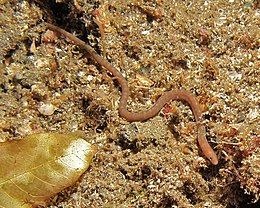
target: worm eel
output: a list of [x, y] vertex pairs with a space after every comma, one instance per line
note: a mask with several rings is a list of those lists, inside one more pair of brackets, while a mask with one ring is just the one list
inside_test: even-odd
[[122, 93], [119, 106], [119, 115], [124, 118], [128, 121], [143, 121], [155, 116], [162, 109], [165, 104], [171, 100], [182, 100], [187, 102], [190, 106], [192, 110], [196, 120], [198, 128], [198, 142], [201, 149], [205, 156], [209, 159], [212, 164], [217, 165], [219, 160], [211, 147], [208, 143], [206, 137], [206, 132], [205, 128], [201, 122], [202, 118], [202, 113], [199, 107], [199, 103], [192, 93], [182, 90], [174, 90], [165, 92], [157, 101], [152, 107], [146, 110], [139, 112], [131, 112], [127, 110], [127, 102], [130, 92], [127, 81], [117, 69], [112, 66], [109, 62], [96, 53], [94, 49], [83, 41], [79, 39], [73, 35], [62, 29], [58, 27], [48, 23], [46, 23], [47, 28], [53, 31], [61, 34], [73, 41], [77, 45], [81, 48], [87, 51], [90, 57], [112, 74], [118, 81], [121, 87]]

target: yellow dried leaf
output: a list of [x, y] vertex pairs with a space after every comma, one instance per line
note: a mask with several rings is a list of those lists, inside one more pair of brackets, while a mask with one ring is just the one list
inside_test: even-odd
[[87, 170], [96, 151], [96, 148], [81, 138], [76, 134], [67, 134], [45, 133], [31, 135], [21, 140], [2, 143], [0, 143], [0, 207], [11, 208], [23, 208], [32, 207], [32, 205], [40, 204], [51, 196], [76, 182], [79, 177]]

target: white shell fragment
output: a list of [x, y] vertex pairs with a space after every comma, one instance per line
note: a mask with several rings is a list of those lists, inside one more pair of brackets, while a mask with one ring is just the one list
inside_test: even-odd
[[42, 103], [38, 109], [39, 112], [44, 115], [49, 116], [53, 114], [56, 109], [55, 108], [52, 104], [48, 104]]

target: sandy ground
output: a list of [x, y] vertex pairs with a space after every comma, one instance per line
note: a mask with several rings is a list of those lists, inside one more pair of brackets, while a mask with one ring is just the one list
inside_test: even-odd
[[[2, 0], [0, 6], [0, 119], [0, 139], [4, 141], [23, 138], [27, 135], [42, 132], [57, 132], [66, 133], [80, 130], [85, 132], [86, 139], [97, 146], [98, 150], [89, 169], [76, 184], [51, 198], [45, 207], [199, 207], [259, 207], [260, 187], [260, 148], [259, 125], [260, 87], [259, 83], [260, 65], [260, 7], [258, 1], [219, 0], [213, 1], [189, 1], [155, 0], [149, 1], [99, 0], [21, 1], [16, 0], [10, 1]], [[196, 142], [196, 126], [192, 112], [186, 103], [175, 101], [171, 102], [155, 117], [144, 122], [128, 122], [117, 114], [120, 96], [120, 87], [115, 79], [70, 41], [62, 36], [58, 37], [47, 31], [44, 22], [50, 22], [76, 35], [90, 45], [120, 71], [127, 78], [131, 92], [128, 109], [132, 111], [139, 111], [149, 108], [165, 90], [182, 89], [192, 92], [200, 102], [207, 131], [207, 138], [219, 157], [219, 164], [215, 166], [209, 163], [203, 155]], [[51, 43], [47, 43], [46, 38], [54, 39]]]

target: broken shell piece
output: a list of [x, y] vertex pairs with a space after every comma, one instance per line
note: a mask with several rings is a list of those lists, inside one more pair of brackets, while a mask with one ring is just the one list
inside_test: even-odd
[[139, 74], [136, 74], [136, 77], [137, 83], [140, 83], [138, 84], [144, 87], [151, 87], [154, 83], [154, 82], [146, 77]]
[[42, 103], [38, 109], [39, 112], [44, 115], [48, 116], [53, 114], [56, 109], [55, 108], [52, 104], [50, 104]]

